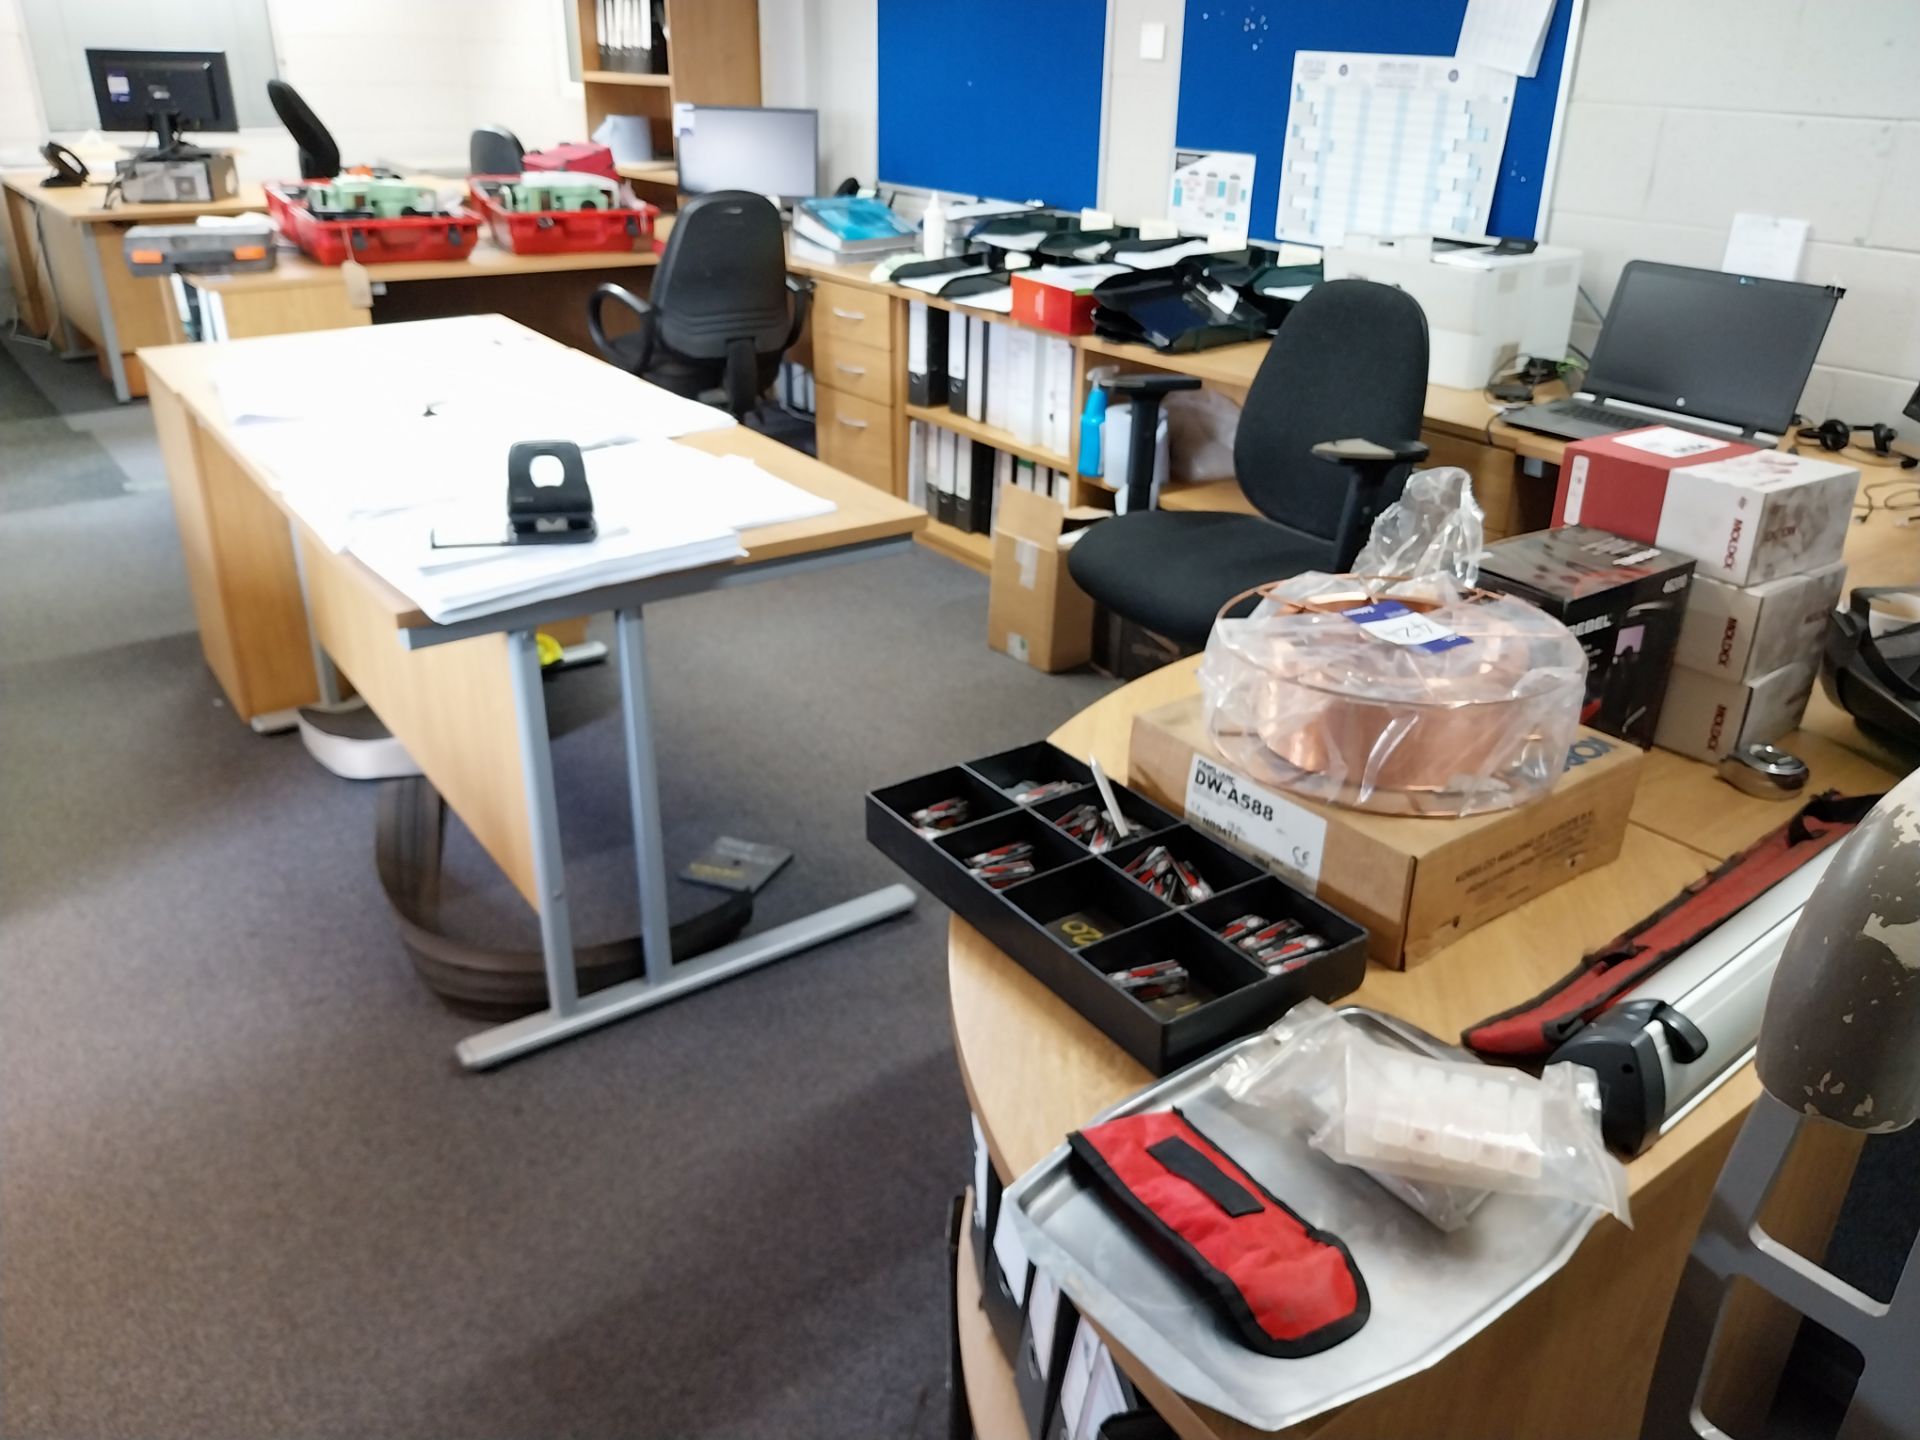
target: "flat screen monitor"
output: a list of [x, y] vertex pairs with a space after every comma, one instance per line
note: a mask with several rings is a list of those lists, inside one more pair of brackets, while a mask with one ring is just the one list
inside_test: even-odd
[[818, 113], [810, 109], [696, 106], [676, 117], [676, 159], [680, 190], [695, 195], [722, 190], [740, 190], [790, 200], [818, 195]]
[[87, 56], [101, 127], [110, 131], [155, 131], [162, 149], [172, 146], [185, 130], [228, 132], [238, 129], [227, 61], [222, 52], [147, 51], [87, 49]]
[[1830, 287], [1635, 260], [1626, 265], [1604, 322], [1587, 379], [1587, 388], [1597, 396], [1642, 404], [1757, 431], [1782, 434], [1790, 424], [1840, 294]]

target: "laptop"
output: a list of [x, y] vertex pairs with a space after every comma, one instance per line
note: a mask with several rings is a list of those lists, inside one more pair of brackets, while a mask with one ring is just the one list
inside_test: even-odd
[[1575, 440], [1662, 423], [1715, 436], [1777, 438], [1789, 428], [1837, 302], [1844, 292], [1837, 288], [1633, 260], [1624, 269], [1597, 343], [1584, 390], [1565, 400], [1522, 407], [1501, 417], [1509, 424]]

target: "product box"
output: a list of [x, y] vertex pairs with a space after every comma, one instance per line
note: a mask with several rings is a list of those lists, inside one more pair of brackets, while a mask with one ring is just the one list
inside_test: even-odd
[[1742, 586], [1821, 568], [1841, 558], [1860, 472], [1851, 465], [1703, 437], [1668, 427], [1656, 427], [1572, 443], [1566, 449], [1554, 512], [1555, 524], [1584, 524], [1695, 558], [1699, 575]]
[[1011, 282], [1012, 302], [1011, 319], [1022, 324], [1070, 336], [1093, 333], [1093, 289], [1100, 281], [1121, 272], [1123, 267], [1111, 265], [1043, 266], [1013, 273]]
[[1581, 524], [1644, 541], [1655, 541], [1672, 472], [1708, 461], [1752, 453], [1758, 448], [1737, 440], [1712, 438], [1671, 427], [1657, 426], [1594, 437], [1567, 444], [1561, 464], [1552, 517], [1553, 526]]
[[1169, 637], [1163, 636], [1097, 603], [1095, 608], [1091, 665], [1095, 672], [1107, 677], [1127, 681], [1139, 678], [1196, 652]]
[[1480, 585], [1532, 602], [1567, 626], [1580, 640], [1589, 662], [1582, 723], [1645, 747], [1652, 743], [1675, 651], [1694, 562], [1676, 553], [1577, 524], [1507, 539], [1491, 544], [1481, 555]]
[[1789, 576], [1744, 588], [1696, 575], [1690, 587], [1676, 653], [1676, 665], [1729, 680], [1753, 679], [1795, 662], [1818, 659], [1830, 614], [1838, 605], [1845, 586], [1846, 566], [1837, 562], [1804, 575]]
[[1069, 509], [1048, 497], [1010, 484], [1002, 486], [997, 504], [988, 618], [988, 645], [1049, 674], [1074, 669], [1088, 662], [1092, 650], [1094, 602], [1071, 578], [1067, 559], [1072, 542], [1085, 527], [1110, 516], [1105, 511], [1089, 507]]
[[1688, 669], [1675, 669], [1655, 741], [1660, 747], [1710, 764], [1746, 745], [1774, 742], [1799, 726], [1818, 675], [1819, 663], [1817, 657], [1790, 664], [1751, 680], [1727, 679]]
[[1130, 784], [1199, 828], [1221, 836], [1368, 928], [1371, 958], [1392, 968], [1411, 968], [1478, 927], [1573, 877], [1613, 861], [1621, 847], [1645, 754], [1618, 740], [1583, 728], [1569, 752], [1567, 770], [1553, 790], [1530, 806], [1456, 819], [1383, 816], [1304, 801], [1248, 778], [1223, 761], [1208, 736], [1198, 695], [1136, 717], [1130, 744]]

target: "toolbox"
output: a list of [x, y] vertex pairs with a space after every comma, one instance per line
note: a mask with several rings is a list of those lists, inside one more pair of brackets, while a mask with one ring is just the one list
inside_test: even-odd
[[[1036, 743], [874, 790], [866, 796], [867, 836], [877, 848], [1156, 1075], [1164, 1075], [1238, 1037], [1260, 1031], [1305, 997], [1332, 1001], [1357, 989], [1365, 973], [1367, 933], [1350, 919], [1119, 784], [1113, 787], [1121, 810], [1137, 831], [1098, 855], [1055, 823], [1081, 805], [1101, 806], [1089, 767], [1050, 744]], [[1218, 933], [1247, 914], [1319, 937], [1323, 945], [1276, 973]], [[1210, 897], [1187, 903], [1157, 894], [1125, 869], [1159, 846], [1200, 878]], [[1168, 959], [1185, 967], [1192, 989], [1175, 1001], [1139, 999], [1108, 977]], [[1028, 845], [1033, 873], [998, 890], [968, 867], [968, 859], [1010, 845]], [[909, 817], [949, 799], [965, 801], [965, 814], [948, 828], [926, 833]], [[1022, 786], [1048, 786], [1045, 796], [1024, 804], [1014, 798]]]
[[365, 264], [463, 259], [471, 253], [479, 237], [480, 219], [464, 207], [435, 215], [402, 215], [392, 218], [322, 219], [307, 204], [308, 185], [271, 183], [264, 188], [270, 214], [281, 231], [311, 259], [322, 265], [340, 265], [350, 258]]
[[658, 208], [640, 201], [588, 208], [522, 210], [508, 204], [510, 188], [521, 183], [518, 177], [475, 176], [469, 182], [470, 201], [486, 223], [494, 244], [515, 254], [640, 251], [650, 249]]

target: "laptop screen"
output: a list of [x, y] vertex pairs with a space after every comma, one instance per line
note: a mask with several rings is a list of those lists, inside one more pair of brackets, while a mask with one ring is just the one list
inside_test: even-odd
[[1840, 293], [1827, 287], [1634, 260], [1625, 266], [1595, 350], [1586, 387], [1600, 397], [1620, 399], [1751, 429], [1781, 434], [1789, 426]]

